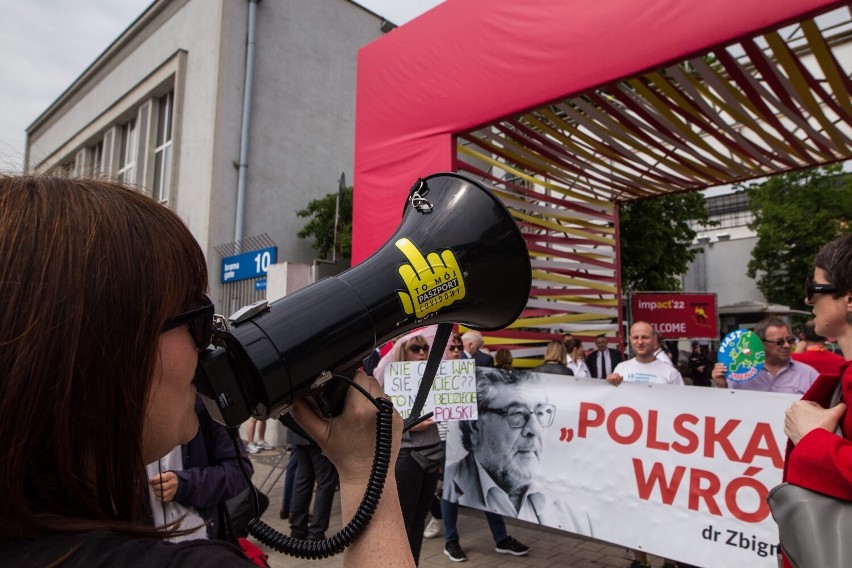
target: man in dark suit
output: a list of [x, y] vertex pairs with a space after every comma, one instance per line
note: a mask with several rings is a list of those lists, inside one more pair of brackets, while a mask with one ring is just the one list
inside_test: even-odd
[[617, 364], [623, 361], [623, 356], [619, 350], [607, 347], [607, 339], [605, 335], [598, 335], [595, 340], [596, 349], [587, 356], [586, 362], [592, 376], [598, 378], [604, 378], [610, 374]]
[[470, 330], [462, 335], [462, 340], [465, 354], [465, 358], [471, 358], [475, 360], [477, 367], [493, 367], [493, 357], [485, 353], [480, 350], [484, 342], [482, 335], [477, 331]]

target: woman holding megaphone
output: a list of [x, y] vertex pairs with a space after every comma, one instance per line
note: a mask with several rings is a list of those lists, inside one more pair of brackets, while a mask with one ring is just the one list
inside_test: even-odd
[[[164, 539], [197, 529], [179, 523], [160, 528], [150, 525], [144, 467], [193, 437], [198, 427], [194, 406], [196, 388], [193, 383], [199, 352], [211, 342], [213, 306], [207, 298], [207, 266], [199, 245], [175, 213], [128, 186], [104, 180], [0, 175], [0, 378], [0, 462], [4, 467], [0, 491], [0, 553], [6, 565], [141, 566], [192, 565], [251, 566], [238, 548], [224, 542], [199, 541], [171, 544]], [[332, 419], [320, 419], [303, 400], [296, 402], [291, 413], [339, 469], [343, 516], [354, 513], [369, 478], [376, 435], [375, 407], [352, 388], [348, 391], [343, 414]], [[385, 492], [365, 532], [345, 551], [345, 563], [350, 566], [413, 565], [395, 491]], [[383, 394], [378, 383], [361, 372], [355, 381], [376, 398]], [[399, 450], [401, 419], [395, 415], [392, 460]], [[392, 467], [386, 482], [396, 484]]]

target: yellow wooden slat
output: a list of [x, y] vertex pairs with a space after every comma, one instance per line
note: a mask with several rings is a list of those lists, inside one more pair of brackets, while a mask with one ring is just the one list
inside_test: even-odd
[[538, 279], [556, 282], [566, 285], [582, 288], [598, 290], [607, 293], [615, 294], [617, 291], [617, 286], [594, 281], [587, 280], [548, 273], [537, 270], [532, 270], [532, 275], [534, 279]]
[[844, 81], [842, 71], [837, 68], [836, 61], [820, 32], [816, 24], [812, 19], [801, 22], [801, 26], [811, 48], [833, 91], [835, 99], [849, 116], [852, 116], [852, 99], [848, 90], [846, 81]]
[[592, 234], [585, 231], [566, 226], [553, 222], [519, 212], [517, 212], [512, 215], [514, 217], [541, 227], [574, 235], [586, 239], [598, 242], [604, 244], [614, 246], [615, 242], [614, 238], [603, 237], [598, 235]]
[[717, 159], [720, 163], [706, 162], [717, 169], [725, 170], [732, 177], [746, 173], [742, 165], [735, 162], [714, 148], [690, 128], [689, 124], [675, 115], [661, 99], [660, 93], [649, 88], [640, 79], [630, 79], [626, 82], [652, 107], [665, 118], [678, 134]]
[[[778, 61], [786, 72], [789, 80], [795, 91], [787, 94], [805, 106], [810, 113], [820, 124], [831, 139], [832, 143], [840, 149], [845, 148], [847, 143], [843, 136], [823, 113], [819, 103], [815, 99], [806, 79], [796, 64], [788, 47], [777, 33], [771, 32], [764, 36]], [[834, 158], [829, 152], [828, 156], [815, 143], [813, 151], [830, 160]], [[823, 140], [824, 145], [829, 141]], [[806, 121], [806, 116], [801, 119]]]

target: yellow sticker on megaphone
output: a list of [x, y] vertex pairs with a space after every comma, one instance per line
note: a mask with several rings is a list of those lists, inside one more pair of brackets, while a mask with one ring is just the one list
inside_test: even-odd
[[404, 254], [409, 262], [398, 267], [398, 272], [407, 290], [397, 292], [405, 312], [418, 318], [424, 317], [465, 297], [465, 283], [455, 255], [449, 248], [440, 253], [432, 251], [425, 258], [420, 250], [407, 238], [401, 238], [395, 242], [395, 246]]

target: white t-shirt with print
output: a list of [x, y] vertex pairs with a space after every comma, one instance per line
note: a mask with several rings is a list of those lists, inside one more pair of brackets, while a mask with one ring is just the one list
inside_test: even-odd
[[624, 381], [631, 382], [662, 384], [683, 385], [684, 383], [681, 375], [671, 363], [665, 363], [657, 359], [649, 363], [642, 363], [633, 358], [617, 364], [613, 372], [621, 375]]

